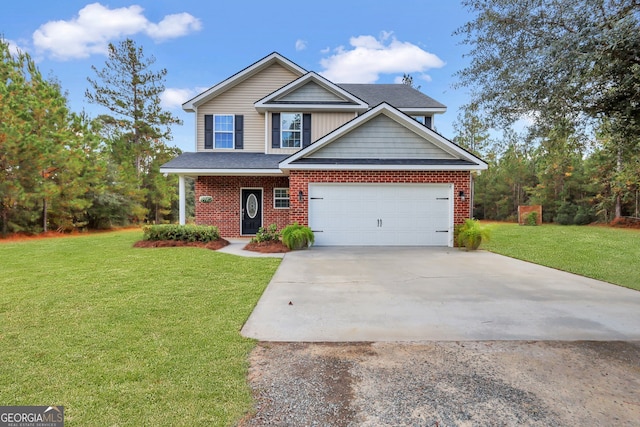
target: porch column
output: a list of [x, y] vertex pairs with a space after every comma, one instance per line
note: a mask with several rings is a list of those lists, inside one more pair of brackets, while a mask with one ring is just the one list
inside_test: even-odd
[[186, 221], [186, 204], [185, 202], [186, 198], [185, 183], [185, 179], [184, 175], [179, 175], [179, 225], [185, 225]]

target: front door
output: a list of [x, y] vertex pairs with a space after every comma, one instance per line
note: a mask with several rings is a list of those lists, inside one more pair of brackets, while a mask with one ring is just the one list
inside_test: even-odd
[[262, 226], [262, 189], [242, 189], [241, 202], [241, 235], [255, 235], [260, 227]]

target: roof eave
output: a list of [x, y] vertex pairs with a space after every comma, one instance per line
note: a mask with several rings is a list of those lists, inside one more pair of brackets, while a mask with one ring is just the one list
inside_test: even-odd
[[486, 170], [488, 166], [479, 164], [473, 165], [394, 165], [390, 164], [386, 165], [373, 165], [351, 164], [342, 164], [338, 165], [334, 164], [287, 164], [284, 162], [279, 165], [283, 171], [298, 170], [356, 170], [369, 171], [373, 170], [380, 171], [446, 171], [458, 170], [461, 171]]
[[247, 78], [274, 63], [278, 63], [284, 67], [297, 74], [304, 75], [307, 71], [278, 53], [274, 52], [251, 65], [198, 95], [190, 100], [182, 104], [183, 110], [187, 112], [194, 112], [197, 107], [237, 84]]
[[217, 169], [201, 168], [197, 169], [193, 168], [160, 168], [161, 173], [173, 174], [189, 176], [280, 176], [284, 175], [283, 170], [279, 169]]

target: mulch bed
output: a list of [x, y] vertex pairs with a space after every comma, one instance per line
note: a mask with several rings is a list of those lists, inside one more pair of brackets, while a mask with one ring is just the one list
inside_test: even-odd
[[217, 250], [230, 244], [226, 239], [218, 239], [218, 240], [206, 243], [202, 242], [188, 242], [168, 240], [154, 241], [148, 241], [142, 240], [135, 243], [133, 247], [140, 248], [146, 248], [169, 247], [196, 247], [208, 249], [213, 250]]
[[285, 253], [291, 251], [280, 241], [268, 241], [259, 243], [255, 242], [249, 243], [243, 248], [246, 250], [262, 253]]

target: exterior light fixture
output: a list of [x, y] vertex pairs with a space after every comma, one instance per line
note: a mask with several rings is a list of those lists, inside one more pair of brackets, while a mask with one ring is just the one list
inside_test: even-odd
[[465, 201], [466, 197], [464, 191], [459, 191], [459, 196], [461, 201]]
[[298, 200], [301, 204], [304, 200], [304, 194], [302, 190], [299, 190], [298, 195]]

